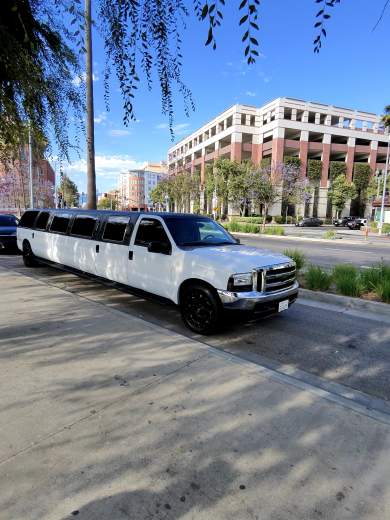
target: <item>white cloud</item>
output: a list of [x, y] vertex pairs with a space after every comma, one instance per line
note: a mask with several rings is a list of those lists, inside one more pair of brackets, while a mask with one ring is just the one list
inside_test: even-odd
[[157, 124], [155, 128], [158, 129], [164, 129], [168, 128], [168, 124], [166, 123], [159, 123], [161, 124]]
[[122, 137], [127, 136], [131, 134], [130, 130], [124, 129], [112, 129], [109, 131], [109, 135], [112, 137]]
[[[174, 125], [172, 128], [174, 134], [178, 136], [186, 133], [190, 124], [188, 123], [181, 123]], [[167, 130], [170, 128], [169, 127], [168, 123], [160, 123], [155, 126], [156, 129], [163, 130]]]
[[257, 93], [256, 95], [256, 92], [251, 91], [247, 91], [246, 90], [245, 95], [251, 97], [256, 97]]
[[104, 123], [107, 119], [107, 113], [105, 112], [101, 112], [101, 113], [94, 117], [94, 122], [97, 124]]
[[[73, 77], [72, 84], [76, 86], [80, 86], [82, 84], [80, 83], [85, 83], [86, 79], [86, 74], [84, 71], [81, 75]], [[92, 76], [93, 82], [95, 82], [99, 80], [99, 78], [97, 74], [93, 73]]]
[[[95, 163], [96, 175], [103, 178], [117, 179], [120, 173], [128, 170], [141, 168], [146, 165], [146, 162], [137, 161], [129, 155], [95, 155]], [[65, 172], [71, 174], [82, 174], [86, 175], [87, 167], [86, 159], [80, 159], [68, 165], [64, 169]]]

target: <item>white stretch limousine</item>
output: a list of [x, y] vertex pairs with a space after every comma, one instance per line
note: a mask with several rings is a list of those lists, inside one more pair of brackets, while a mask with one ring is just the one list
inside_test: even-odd
[[265, 250], [242, 245], [219, 224], [207, 217], [188, 214], [44, 209], [25, 211], [17, 228], [17, 243], [26, 266], [32, 267], [38, 264], [40, 260], [53, 262], [120, 283], [129, 287], [166, 298], [179, 305], [185, 324], [195, 332], [205, 334], [213, 333], [220, 324], [224, 309], [248, 310], [266, 314], [273, 314], [286, 309], [296, 300], [298, 293], [295, 265], [290, 258]]

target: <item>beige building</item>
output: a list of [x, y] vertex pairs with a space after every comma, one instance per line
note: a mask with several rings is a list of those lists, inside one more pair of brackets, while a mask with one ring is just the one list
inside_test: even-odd
[[144, 168], [121, 173], [119, 177], [119, 184], [118, 188], [119, 194], [119, 205], [121, 209], [142, 210], [151, 210], [153, 206], [150, 197], [150, 192], [167, 174], [167, 167], [165, 162], [159, 163], [147, 163]]
[[[348, 179], [352, 181], [355, 162], [369, 164], [373, 173], [379, 170], [384, 170], [389, 139], [388, 129], [384, 129], [380, 116], [368, 112], [283, 97], [275, 100], [261, 107], [242, 105], [234, 105], [170, 148], [168, 152], [168, 174], [185, 171], [189, 173], [199, 172], [203, 184], [205, 165], [220, 157], [225, 157], [236, 161], [250, 160], [255, 164], [260, 164], [262, 159], [270, 158], [272, 165], [281, 164], [286, 156], [300, 157], [301, 165], [301, 176], [306, 176], [308, 159], [318, 159], [322, 161], [322, 169], [317, 210], [318, 216], [325, 217], [327, 213], [327, 195], [329, 187], [329, 165], [331, 161], [343, 161], [346, 165]], [[274, 215], [280, 214], [280, 205], [275, 205], [272, 211]]]

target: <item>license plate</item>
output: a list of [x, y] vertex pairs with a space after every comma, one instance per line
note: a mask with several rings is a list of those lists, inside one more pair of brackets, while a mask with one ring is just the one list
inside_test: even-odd
[[278, 308], [278, 312], [281, 312], [288, 309], [289, 304], [289, 300], [286, 300], [279, 302]]

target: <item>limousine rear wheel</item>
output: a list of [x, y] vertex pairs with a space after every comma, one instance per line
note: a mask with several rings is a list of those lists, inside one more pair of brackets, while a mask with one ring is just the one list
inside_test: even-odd
[[222, 307], [217, 297], [214, 293], [212, 289], [200, 284], [193, 284], [184, 289], [181, 299], [180, 305], [182, 318], [185, 324], [193, 331], [200, 334], [211, 334], [217, 331], [221, 324]]
[[23, 261], [25, 266], [28, 267], [35, 267], [39, 265], [39, 263], [36, 258], [32, 251], [31, 244], [27, 241], [26, 240], [23, 244]]

